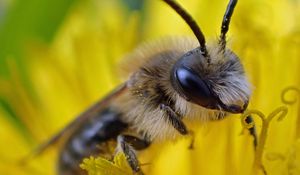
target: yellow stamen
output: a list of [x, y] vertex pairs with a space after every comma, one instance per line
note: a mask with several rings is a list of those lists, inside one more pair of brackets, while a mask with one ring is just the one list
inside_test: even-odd
[[[299, 88], [292, 86], [290, 86], [286, 88], [282, 91], [281, 98], [282, 102], [285, 104], [289, 105], [293, 105], [297, 102], [300, 97], [300, 90]], [[300, 138], [300, 103], [298, 102], [298, 111], [297, 115], [298, 114], [296, 122], [296, 136], [295, 134], [296, 139]], [[293, 92], [297, 94], [295, 98], [291, 99], [288, 99], [287, 96], [288, 93], [292, 93]]]
[[259, 139], [258, 138], [258, 143], [255, 155], [255, 158], [253, 166], [253, 174], [258, 174], [258, 171], [261, 170], [266, 174], [266, 171], [262, 163], [262, 159], [268, 131], [271, 120], [278, 115], [279, 115], [277, 120], [280, 121], [285, 117], [288, 111], [287, 107], [283, 106], [277, 108], [266, 117], [265, 116], [263, 113], [257, 110], [247, 110], [242, 116], [243, 125], [247, 128], [255, 126], [254, 125], [254, 123], [246, 123], [246, 118], [253, 114], [257, 116], [261, 119], [262, 123], [262, 127]]

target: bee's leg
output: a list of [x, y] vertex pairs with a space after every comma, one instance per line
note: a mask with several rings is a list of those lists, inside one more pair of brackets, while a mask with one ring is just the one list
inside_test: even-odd
[[245, 122], [249, 124], [253, 123], [253, 127], [252, 127], [248, 129], [250, 134], [253, 138], [253, 143], [255, 151], [257, 146], [258, 140], [256, 130], [255, 122], [254, 121], [252, 116], [248, 116], [245, 121], [247, 121]]
[[193, 131], [191, 130], [188, 131], [186, 126], [185, 125], [182, 121], [182, 116], [181, 116], [172, 109], [171, 107], [164, 104], [160, 104], [160, 108], [164, 111], [166, 112], [167, 118], [175, 129], [181, 134], [183, 135], [187, 135], [188, 134], [191, 138], [191, 142], [188, 148], [191, 149], [195, 148], [194, 147], [194, 144], [195, 136]]
[[133, 171], [135, 173], [139, 175], [143, 175], [143, 173], [140, 167], [140, 165], [136, 155], [135, 150], [141, 150], [146, 148], [150, 145], [150, 141], [141, 139], [134, 136], [126, 135], [119, 135], [117, 139], [118, 145], [118, 150], [123, 152], [125, 155], [129, 164]]
[[182, 121], [181, 118], [183, 117], [181, 116], [175, 112], [172, 108], [164, 104], [160, 104], [160, 108], [164, 111], [165, 111], [166, 115], [167, 115], [167, 119], [171, 124], [179, 133], [183, 135], [187, 135], [188, 133], [188, 131], [185, 125]]

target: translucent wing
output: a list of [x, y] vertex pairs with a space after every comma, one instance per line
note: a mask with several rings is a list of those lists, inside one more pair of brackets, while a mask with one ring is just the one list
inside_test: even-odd
[[104, 108], [107, 107], [112, 100], [122, 94], [127, 88], [127, 82], [125, 82], [105, 97], [97, 102], [84, 112], [82, 113], [77, 117], [63, 129], [50, 139], [46, 142], [42, 144], [34, 150], [33, 151], [30, 155], [21, 161], [22, 162], [23, 162], [42, 153], [48, 148], [52, 145], [55, 144], [65, 136], [71, 133], [78, 128], [79, 125], [85, 121], [93, 117], [98, 113]]

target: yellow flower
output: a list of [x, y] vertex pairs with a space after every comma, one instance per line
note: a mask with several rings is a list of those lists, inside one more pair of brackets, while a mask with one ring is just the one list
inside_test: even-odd
[[91, 157], [88, 159], [84, 159], [83, 162], [84, 163], [79, 166], [83, 169], [88, 170], [88, 174], [91, 175], [108, 175], [117, 174], [128, 175], [132, 174], [132, 171], [128, 163], [127, 163], [125, 155], [121, 153], [117, 153], [119, 154], [116, 154], [113, 161], [109, 161], [100, 157], [98, 158]]
[[[40, 156], [28, 160], [25, 165], [20, 165], [19, 160], [30, 152], [33, 148], [46, 140], [72, 120], [74, 117], [123, 81], [117, 74], [116, 66], [122, 57], [133, 50], [140, 42], [171, 35], [192, 35], [191, 31], [179, 16], [161, 1], [145, 1], [145, 5], [141, 11], [130, 11], [123, 1], [102, 1], [92, 0], [79, 3], [71, 9], [70, 13], [57, 33], [53, 42], [49, 45], [34, 41], [25, 41], [26, 57], [23, 63], [27, 68], [32, 89], [28, 90], [22, 82], [22, 72], [15, 63], [13, 58], [7, 60], [6, 66], [10, 73], [10, 79], [0, 78], [0, 95], [1, 99], [0, 114], [0, 174], [14, 175], [55, 174], [56, 154], [60, 151], [58, 146], [51, 149]], [[189, 138], [180, 139], [176, 142], [156, 143], [139, 155], [139, 159], [142, 164], [148, 164], [141, 167], [147, 175], [196, 175], [200, 174], [219, 175], [251, 175], [254, 170], [256, 174], [263, 174], [262, 168], [256, 166], [261, 164], [269, 175], [295, 175], [300, 174], [300, 122], [299, 90], [291, 90], [284, 94], [284, 100], [280, 100], [285, 88], [299, 89], [300, 47], [300, 0], [282, 0], [245, 0], [238, 2], [231, 24], [229, 34], [229, 45], [239, 56], [244, 64], [250, 80], [253, 85], [253, 93], [249, 107], [249, 112], [256, 110], [267, 116], [279, 107], [284, 106], [284, 111], [289, 110], [281, 122], [271, 121], [267, 129], [257, 116], [255, 121], [261, 143], [261, 147], [254, 152], [251, 137], [240, 122], [241, 115], [232, 115], [221, 121], [211, 122], [194, 129], [195, 133], [195, 148], [191, 150], [187, 149], [190, 142]], [[226, 7], [227, 1], [190, 0], [186, 1], [178, 0], [197, 20], [208, 40], [214, 40], [219, 32], [222, 17]], [[91, 174], [101, 174], [103, 169], [98, 167], [104, 166], [113, 171], [123, 171], [128, 172], [123, 155], [119, 153], [113, 163], [99, 157], [84, 160], [82, 167]], [[259, 135], [267, 130], [266, 137]], [[297, 100], [293, 103], [286, 101]]]

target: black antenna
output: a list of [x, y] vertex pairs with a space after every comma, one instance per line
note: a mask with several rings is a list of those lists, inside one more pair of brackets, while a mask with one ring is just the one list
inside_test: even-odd
[[162, 0], [165, 2], [181, 16], [189, 26], [192, 30], [194, 34], [197, 38], [200, 45], [200, 50], [206, 58], [208, 56], [206, 47], [206, 43], [205, 38], [200, 28], [192, 17], [182, 8], [179, 4], [172, 0]]
[[224, 52], [226, 45], [226, 34], [228, 31], [229, 30], [229, 26], [232, 14], [233, 14], [233, 12], [238, 0], [230, 0], [229, 4], [227, 6], [226, 12], [225, 12], [222, 23], [221, 28], [221, 32], [219, 44], [221, 45], [221, 48]]

